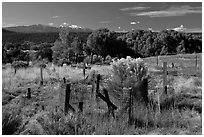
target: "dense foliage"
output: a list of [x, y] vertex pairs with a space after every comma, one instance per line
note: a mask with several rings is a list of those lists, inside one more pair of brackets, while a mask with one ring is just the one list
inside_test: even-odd
[[[101, 60], [105, 60], [106, 56], [123, 58], [127, 56], [136, 57], [145, 57], [163, 55], [170, 55], [190, 53], [202, 53], [202, 34], [190, 33], [179, 32], [171, 30], [164, 30], [160, 32], [156, 32], [141, 30], [133, 30], [127, 33], [118, 33], [111, 31], [106, 28], [99, 29], [92, 32], [70, 32], [62, 28], [58, 34], [50, 33], [40, 33], [24, 34], [7, 31], [3, 33], [3, 44], [2, 53], [3, 63], [11, 63], [15, 60], [24, 60], [24, 61], [40, 59], [47, 59], [50, 61], [54, 61], [54, 63], [61, 63], [59, 64], [77, 62], [78, 57], [90, 56], [91, 61], [94, 54], [102, 56], [104, 58]], [[81, 58], [80, 61], [84, 61]]]

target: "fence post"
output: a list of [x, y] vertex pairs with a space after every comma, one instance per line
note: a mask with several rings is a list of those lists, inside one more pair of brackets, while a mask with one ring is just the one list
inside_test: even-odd
[[85, 80], [85, 70], [86, 68], [85, 63], [84, 61], [83, 68], [83, 72], [84, 78]]
[[69, 102], [71, 89], [70, 88], [70, 84], [66, 84], [65, 97], [65, 104], [64, 109], [65, 115], [68, 111], [69, 107]]
[[63, 77], [63, 82], [66, 83], [66, 79], [67, 78]]
[[163, 86], [165, 94], [167, 94], [167, 62], [163, 62]]
[[27, 97], [28, 98], [30, 99], [31, 97], [31, 90], [32, 89], [28, 88]]
[[14, 68], [14, 74], [16, 74], [17, 70], [18, 69]]
[[79, 107], [78, 105], [79, 111], [79, 112], [83, 112], [83, 102], [79, 102]]
[[98, 98], [99, 89], [100, 79], [100, 74], [97, 75], [96, 88], [96, 98]]
[[40, 74], [41, 78], [40, 85], [43, 85], [43, 69], [44, 68], [40, 67]]
[[158, 66], [158, 55], [157, 57], [157, 68]]
[[[115, 117], [114, 110], [110, 104], [110, 102], [107, 102], [108, 108], [108, 114], [110, 117], [110, 113], [113, 117], [114, 119]], [[107, 101], [110, 101], [109, 94], [108, 96], [108, 91], [105, 89], [103, 89], [104, 94]]]

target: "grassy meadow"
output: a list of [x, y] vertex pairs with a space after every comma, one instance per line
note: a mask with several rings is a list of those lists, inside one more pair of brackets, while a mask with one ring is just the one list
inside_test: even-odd
[[[30, 135], [34, 134], [53, 135], [74, 134], [83, 135], [140, 135], [138, 134], [147, 135], [183, 135], [190, 134], [188, 135], [202, 134], [202, 54], [188, 54], [190, 55], [159, 56], [159, 65], [157, 68], [157, 61], [156, 57], [147, 58], [143, 59], [148, 67], [149, 78], [148, 91], [148, 97], [152, 102], [147, 107], [139, 102], [134, 101], [133, 111], [134, 123], [128, 119], [128, 111], [123, 100], [115, 95], [113, 90], [115, 85], [110, 83], [110, 78], [112, 75], [112, 69], [111, 65], [92, 65], [91, 68], [86, 70], [86, 77], [94, 70], [102, 75], [102, 79], [100, 85], [100, 93], [103, 88], [108, 88], [110, 99], [118, 108], [115, 112], [115, 118], [109, 117], [107, 113], [108, 109], [106, 103], [100, 99], [96, 100], [90, 95], [92, 86], [82, 82], [84, 78], [82, 68], [67, 66], [59, 67], [50, 65], [43, 69], [43, 77], [44, 81], [43, 86], [40, 86], [40, 68], [34, 66], [24, 69], [19, 69], [14, 75], [14, 69], [8, 66], [2, 69], [2, 134]], [[74, 83], [71, 86], [71, 95], [70, 104], [77, 110], [80, 99], [78, 95], [83, 93], [84, 97], [83, 113], [73, 113], [71, 112], [66, 115], [59, 109], [61, 101], [59, 96], [62, 89], [61, 85], [64, 76], [68, 82]], [[163, 79], [161, 73], [156, 73], [162, 70], [162, 62], [167, 61], [168, 70], [177, 71], [177, 75], [167, 75], [168, 89], [168, 95], [163, 94], [163, 90], [162, 83]], [[28, 88], [31, 88], [32, 99], [26, 98]], [[197, 68], [195, 65], [195, 56], [197, 56]], [[173, 61], [174, 67], [170, 67]], [[170, 105], [173, 99], [173, 105]]]

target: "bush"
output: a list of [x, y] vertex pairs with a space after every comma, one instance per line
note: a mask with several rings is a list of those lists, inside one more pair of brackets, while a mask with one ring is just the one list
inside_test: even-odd
[[105, 64], [106, 64], [110, 65], [112, 61], [112, 59], [110, 55], [109, 55], [107, 56], [106, 56], [105, 60]]
[[147, 68], [145, 64], [141, 58], [139, 58], [135, 59], [128, 56], [127, 57], [126, 59], [123, 58], [119, 60], [114, 60], [112, 64], [113, 72], [114, 75], [113, 76], [114, 78], [118, 78], [120, 80], [124, 87], [129, 87], [136, 83], [136, 82], [140, 81], [147, 76]]
[[98, 64], [99, 65], [103, 63], [103, 57], [99, 55], [97, 56], [98, 55], [93, 55], [93, 64]]
[[12, 67], [16, 69], [22, 68], [26, 68], [30, 65], [29, 64], [28, 62], [20, 61], [15, 61], [12, 63]]

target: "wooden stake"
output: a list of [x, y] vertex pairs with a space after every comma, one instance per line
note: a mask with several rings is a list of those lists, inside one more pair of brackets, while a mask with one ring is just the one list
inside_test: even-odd
[[157, 68], [158, 66], [158, 55], [157, 57]]
[[43, 69], [44, 68], [40, 67], [40, 74], [41, 78], [40, 85], [43, 85]]
[[67, 78], [63, 77], [63, 82], [66, 83], [66, 79]]
[[18, 69], [14, 68], [14, 74], [16, 74], [17, 70]]
[[28, 88], [27, 97], [29, 100], [31, 97], [31, 90], [32, 89]]
[[86, 66], [84, 62], [83, 66], [83, 70], [84, 80], [85, 78], [85, 72]]
[[79, 112], [83, 112], [83, 102], [79, 102], [79, 107], [78, 105], [79, 111]]
[[167, 62], [163, 62], [163, 86], [165, 94], [167, 94]]
[[69, 102], [71, 89], [70, 88], [70, 84], [66, 84], [65, 97], [65, 104], [64, 109], [65, 115], [68, 111], [69, 107]]

